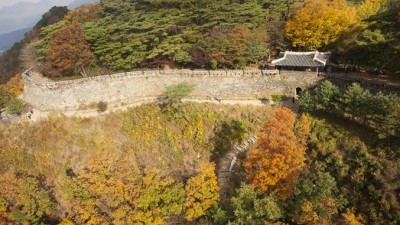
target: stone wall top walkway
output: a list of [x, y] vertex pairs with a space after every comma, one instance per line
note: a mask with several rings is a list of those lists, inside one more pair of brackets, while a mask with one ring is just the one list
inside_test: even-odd
[[62, 81], [49, 81], [37, 80], [30, 76], [32, 72], [32, 67], [26, 71], [22, 75], [25, 80], [33, 84], [50, 85], [64, 85], [77, 83], [81, 83], [85, 81], [96, 80], [104, 80], [118, 78], [128, 77], [153, 76], [165, 76], [172, 75], [191, 76], [195, 75], [199, 76], [246, 76], [269, 75], [278, 75], [280, 70], [260, 70], [256, 69], [252, 70], [192, 70], [188, 69], [168, 70], [143, 70], [127, 72], [111, 74], [109, 75], [102, 75]]

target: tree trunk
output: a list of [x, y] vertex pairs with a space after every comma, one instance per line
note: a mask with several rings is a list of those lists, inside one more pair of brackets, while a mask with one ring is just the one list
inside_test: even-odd
[[81, 67], [80, 71], [81, 69], [80, 73], [85, 79], [87, 76], [86, 72], [84, 68], [85, 67]]

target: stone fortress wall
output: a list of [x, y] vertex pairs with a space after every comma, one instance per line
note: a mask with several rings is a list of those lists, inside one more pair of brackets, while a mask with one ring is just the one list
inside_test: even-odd
[[188, 97], [197, 98], [213, 97], [220, 96], [224, 99], [232, 98], [264, 96], [273, 93], [277, 93], [291, 95], [295, 95], [295, 90], [299, 87], [303, 89], [307, 87], [313, 86], [323, 79], [315, 73], [300, 72], [279, 74], [279, 71], [263, 70], [216, 70], [212, 71], [202, 70], [160, 70], [138, 71], [91, 77], [72, 80], [48, 82], [36, 80], [30, 77], [31, 70], [28, 70], [22, 74], [25, 81], [24, 96], [24, 100], [36, 108], [43, 110], [56, 110], [75, 109], [102, 101], [106, 102], [110, 104], [117, 103], [121, 103], [144, 102], [153, 101], [161, 96], [166, 86], [185, 82], [196, 85], [195, 89]]

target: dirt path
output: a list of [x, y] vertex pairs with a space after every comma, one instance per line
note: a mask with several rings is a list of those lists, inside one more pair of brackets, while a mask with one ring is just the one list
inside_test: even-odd
[[385, 88], [390, 87], [395, 91], [400, 91], [400, 79], [392, 78], [386, 75], [381, 75], [379, 76], [366, 73], [356, 72], [350, 72], [346, 74], [344, 73], [337, 73], [327, 74], [325, 75], [329, 78], [334, 78], [346, 81], [355, 82], [363, 82], [367, 84], [374, 85], [378, 85], [380, 88], [385, 87]]
[[[130, 104], [118, 105], [111, 106], [104, 112], [98, 112], [97, 108], [77, 110], [57, 110], [47, 111], [33, 108], [33, 114], [31, 114], [31, 119], [27, 116], [31, 113], [26, 113], [19, 117], [15, 116], [10, 119], [3, 119], [1, 122], [6, 126], [19, 122], [33, 122], [47, 119], [50, 115], [55, 116], [80, 117], [85, 118], [90, 117], [94, 117], [114, 112], [125, 111], [132, 107], [134, 107], [151, 102], [150, 100], [145, 102], [135, 102]], [[224, 99], [220, 101], [215, 100], [199, 99], [192, 99], [188, 98], [181, 101], [185, 102], [208, 103], [226, 105], [246, 105], [261, 106], [270, 105], [270, 104], [257, 99]], [[291, 99], [283, 102], [278, 103], [275, 105], [287, 107], [296, 112], [298, 111], [298, 100], [294, 104]]]
[[230, 188], [231, 184], [231, 176], [235, 173], [235, 169], [238, 165], [237, 161], [240, 154], [243, 154], [256, 144], [257, 140], [257, 136], [254, 136], [249, 139], [243, 142], [226, 153], [220, 160], [217, 167], [217, 171], [218, 185], [220, 188], [220, 198], [221, 202], [226, 202], [228, 201], [227, 197], [229, 196], [228, 192]]
[[141, 103], [134, 103], [128, 104], [121, 106], [112, 106], [104, 112], [100, 112], [96, 109], [98, 108], [90, 109], [75, 110], [55, 111], [57, 110], [49, 111], [43, 111], [38, 109], [34, 109], [34, 112], [31, 117], [31, 121], [38, 121], [46, 119], [51, 115], [58, 116], [64, 115], [68, 117], [83, 117], [81, 118], [93, 117], [119, 111], [125, 111], [132, 107], [135, 107], [147, 103], [145, 102]]
[[[148, 102], [137, 103], [127, 104], [123, 106], [119, 106], [109, 107], [109, 109], [102, 113], [98, 112], [97, 109], [74, 110], [56, 111], [44, 111], [37, 109], [33, 109], [34, 113], [31, 115], [31, 119], [29, 119], [25, 116], [26, 117], [22, 116], [22, 121], [38, 121], [42, 120], [47, 119], [49, 115], [59, 116], [64, 115], [68, 117], [94, 117], [112, 112], [125, 111], [132, 107], [135, 107]], [[243, 105], [265, 106], [266, 104], [260, 100], [255, 99], [241, 100], [223, 100], [219, 102], [215, 100], [186, 99], [181, 100], [185, 102], [209, 103], [227, 105], [236, 105], [234, 104]], [[289, 101], [281, 103], [279, 103], [283, 106], [289, 107], [289, 109], [291, 105], [294, 110], [298, 107], [297, 104], [293, 104]]]

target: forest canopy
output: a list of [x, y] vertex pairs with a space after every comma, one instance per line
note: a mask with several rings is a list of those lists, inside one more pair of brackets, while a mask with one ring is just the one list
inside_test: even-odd
[[[397, 0], [332, 0], [309, 0], [305, 1], [293, 0], [253, 0], [243, 1], [235, 0], [205, 1], [145, 0], [136, 1], [118, 0], [102, 0], [97, 4], [87, 4], [71, 10], [59, 7], [50, 10], [22, 42], [3, 55], [0, 65], [4, 82], [17, 72], [32, 65], [41, 65], [41, 71], [47, 76], [52, 77], [103, 74], [112, 71], [126, 71], [138, 68], [182, 68], [203, 69], [259, 67], [265, 66], [282, 51], [290, 49], [296, 51], [331, 51], [333, 55], [333, 63], [349, 65], [367, 70], [378, 69], [397, 76], [400, 72], [398, 59], [400, 31], [398, 27], [400, 4]], [[75, 35], [73, 41], [69, 42], [61, 41], [68, 37], [67, 30]], [[82, 49], [83, 57], [75, 53], [76, 46]], [[58, 41], [64, 44], [54, 46]]]

